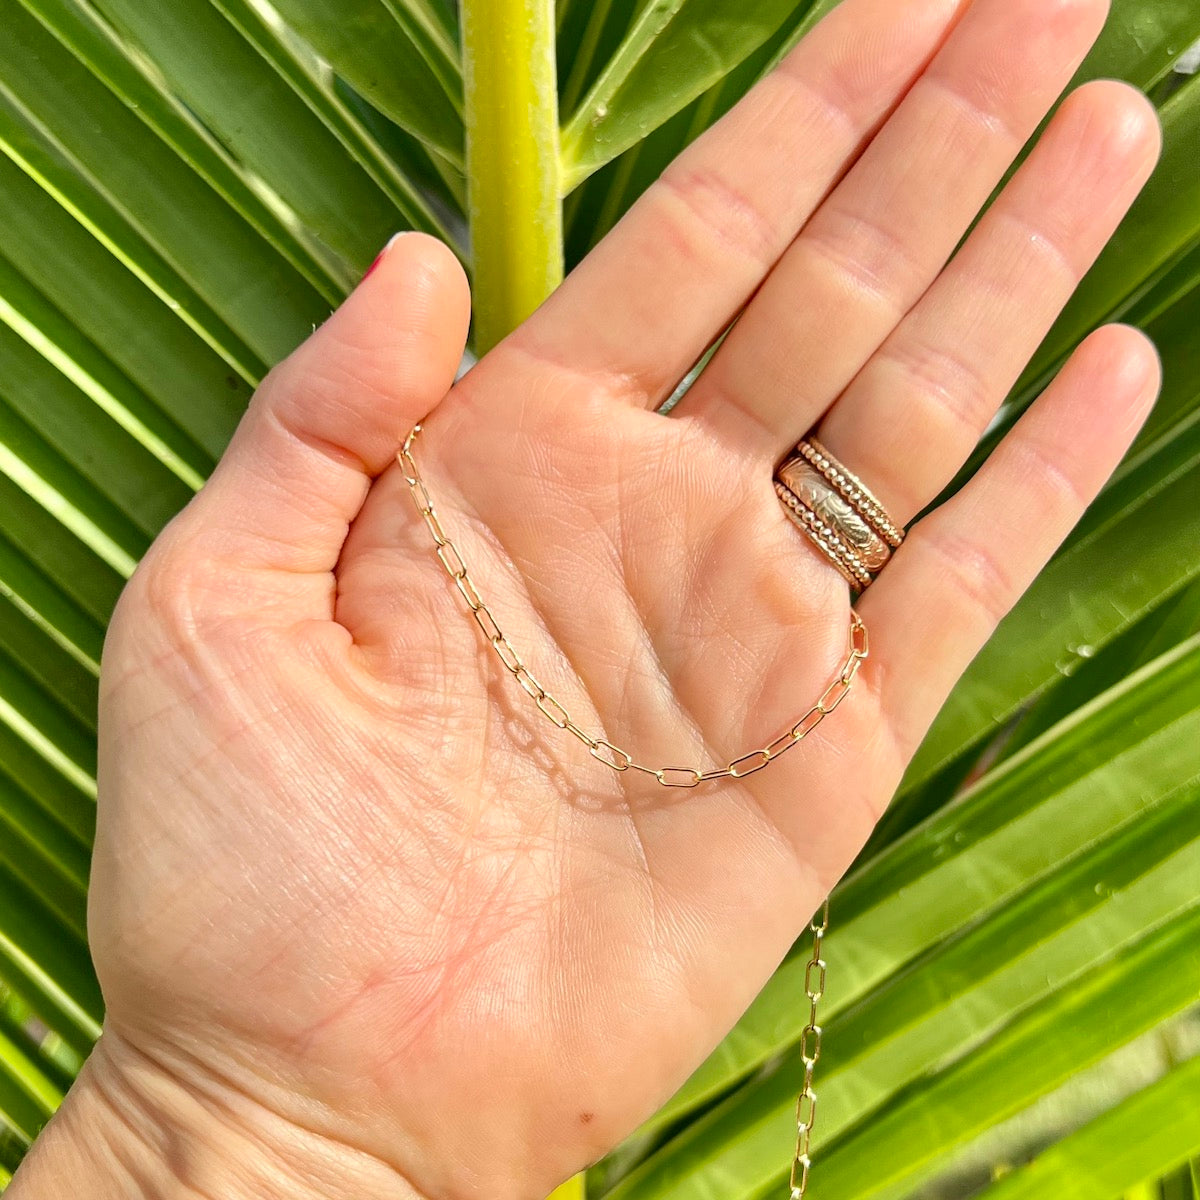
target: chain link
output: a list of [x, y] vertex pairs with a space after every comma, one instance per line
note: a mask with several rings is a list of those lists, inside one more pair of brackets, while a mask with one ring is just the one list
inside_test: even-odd
[[811, 1168], [810, 1145], [817, 1109], [817, 1095], [813, 1088], [814, 1069], [821, 1053], [822, 1029], [818, 1022], [818, 1004], [824, 994], [826, 979], [826, 964], [823, 958], [823, 940], [829, 924], [829, 903], [828, 898], [809, 926], [813, 936], [812, 952], [805, 971], [805, 993], [809, 1003], [809, 1017], [800, 1039], [801, 1061], [804, 1067], [803, 1084], [797, 1099], [796, 1112], [797, 1141], [790, 1179], [790, 1200], [804, 1200], [809, 1183]]
[[469, 576], [466, 562], [443, 528], [411, 451], [422, 426], [417, 422], [407, 436], [396, 457], [416, 507], [434, 539], [438, 559], [468, 606], [469, 612], [506, 669], [549, 721], [581, 741], [591, 756], [619, 774], [631, 770], [653, 776], [662, 787], [691, 788], [722, 777], [739, 779], [761, 770], [808, 735], [840, 703], [850, 689], [861, 662], [868, 657], [867, 631], [860, 617], [852, 610], [846, 657], [841, 670], [810, 709], [791, 728], [766, 746], [731, 760], [725, 767], [703, 771], [695, 768], [674, 766], [652, 767], [634, 761], [630, 753], [602, 738], [594, 738], [574, 723], [565, 707], [538, 682], [507, 638]]

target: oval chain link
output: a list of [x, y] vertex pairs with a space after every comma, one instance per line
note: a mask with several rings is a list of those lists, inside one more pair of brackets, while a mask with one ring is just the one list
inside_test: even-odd
[[868, 652], [867, 631], [860, 617], [852, 609], [846, 659], [839, 673], [809, 710], [784, 733], [766, 746], [731, 760], [725, 767], [704, 771], [691, 767], [670, 766], [652, 767], [635, 761], [630, 753], [602, 738], [594, 738], [574, 723], [565, 707], [538, 682], [507, 638], [469, 576], [465, 560], [443, 528], [411, 450], [422, 426], [417, 422], [407, 436], [396, 457], [415, 506], [434, 539], [438, 559], [468, 606], [470, 613], [502, 663], [547, 719], [579, 740], [594, 758], [619, 774], [631, 770], [654, 777], [661, 786], [671, 788], [693, 788], [702, 783], [724, 778], [741, 779], [762, 769], [807, 736], [843, 700]]

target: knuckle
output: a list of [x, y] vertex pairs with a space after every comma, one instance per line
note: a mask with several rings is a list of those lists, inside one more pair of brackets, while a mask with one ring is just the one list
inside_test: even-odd
[[1062, 463], [1052, 449], [1037, 438], [1017, 435], [1008, 449], [1029, 493], [1038, 496], [1038, 509], [1065, 518], [1074, 518], [1090, 504], [1092, 497], [1070, 469]]
[[874, 121], [879, 91], [901, 84], [894, 65], [901, 56], [879, 54], [876, 47], [867, 48], [861, 38], [844, 36], [824, 46], [823, 66], [815, 72], [812, 57], [802, 42], [781, 60], [770, 78], [782, 81], [790, 94], [787, 100], [809, 114], [841, 139], [856, 143]]
[[201, 620], [188, 567], [176, 556], [163, 553], [153, 546], [136, 568], [120, 594], [106, 633], [104, 652], [111, 686], [113, 662], [120, 664], [119, 675], [128, 669], [162, 664], [178, 647], [194, 647], [201, 642]]
[[229, 549], [225, 536], [195, 502], [178, 513], [161, 531], [133, 572], [120, 597], [117, 616], [133, 628], [134, 636], [151, 628], [176, 642], [189, 639], [199, 641], [218, 624], [246, 606], [236, 571], [225, 567]]
[[122, 594], [121, 602], [124, 620], [139, 623], [152, 622], [173, 638], [197, 639], [202, 624], [200, 598], [205, 590], [200, 580], [200, 567], [195, 558], [179, 546], [156, 544], [141, 561]]
[[956, 424], [973, 445], [995, 406], [994, 390], [980, 368], [965, 354], [948, 346], [937, 346], [923, 339], [907, 338], [880, 350], [878, 363], [899, 373], [902, 392], [913, 403], [934, 406], [937, 415], [943, 415]]
[[1020, 132], [1005, 115], [1005, 107], [1000, 97], [981, 89], [978, 95], [944, 77], [928, 74], [925, 78], [926, 84], [936, 93], [939, 100], [947, 105], [979, 134], [1000, 137], [1017, 147], [1025, 140]]
[[[260, 429], [267, 428], [334, 461], [349, 464], [356, 470], [375, 475], [391, 460], [400, 430], [382, 423], [364, 430], [364, 413], [385, 414], [395, 410], [395, 381], [380, 373], [379, 367], [369, 354], [300, 352], [278, 365], [262, 384], [251, 408], [250, 420]], [[345, 430], [359, 430], [362, 444], [353, 448]]]
[[1072, 291], [1085, 273], [1086, 265], [1076, 260], [1066, 247], [1071, 235], [1050, 229], [1041, 218], [1034, 218], [1014, 209], [996, 208], [996, 219], [1006, 225], [1018, 250], [1017, 260], [1031, 261], [1034, 269], [1051, 276], [1055, 282]]
[[[268, 406], [277, 413], [304, 412], [306, 416], [334, 421], [347, 418], [361, 398], [380, 403], [389, 401], [395, 390], [395, 382], [386, 372], [398, 365], [390, 353], [382, 355], [362, 329], [330, 326], [322, 330], [320, 345], [309, 343], [274, 368], [261, 389]], [[398, 331], [398, 339], [410, 336]]]
[[166, 684], [198, 688], [222, 676], [233, 662], [265, 664], [276, 660], [276, 650], [271, 647], [270, 624], [262, 619], [277, 597], [260, 591], [255, 581], [238, 578], [237, 571], [224, 569], [212, 546], [190, 534], [185, 537], [177, 527], [169, 527], [142, 559], [120, 595], [104, 649], [125, 664], [152, 668]]
[[810, 254], [822, 265], [850, 283], [855, 290], [880, 302], [881, 306], [898, 319], [907, 306], [906, 299], [923, 284], [926, 273], [902, 238], [878, 218], [828, 206], [797, 241], [796, 247]]
[[856, 138], [864, 121], [861, 113], [869, 104], [870, 82], [864, 78], [861, 86], [857, 83], [867, 73], [854, 67], [846, 55], [843, 62], [835, 62], [833, 68], [820, 83], [808, 78], [809, 63], [790, 54], [780, 62], [773, 76], [786, 87], [788, 103], [805, 111], [819, 124], [847, 138]]
[[716, 241], [724, 248], [731, 248], [762, 270], [773, 263], [780, 249], [780, 228], [755, 200], [735, 187], [718, 170], [687, 166], [682, 160], [665, 169], [659, 180], [661, 196], [670, 198], [677, 210], [674, 227], [687, 245], [696, 246], [695, 232], [680, 231], [678, 217], [699, 227], [700, 246]]
[[975, 539], [934, 527], [926, 531], [923, 542], [926, 552], [934, 556], [951, 591], [975, 611], [981, 614], [990, 627], [994, 627], [1008, 613], [1022, 589], [1006, 564], [988, 541]]

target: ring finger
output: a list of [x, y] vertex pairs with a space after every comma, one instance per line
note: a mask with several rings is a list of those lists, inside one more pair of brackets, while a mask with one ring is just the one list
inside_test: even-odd
[[1140, 93], [1120, 83], [1104, 82], [1083, 87], [1066, 101], [1032, 156], [924, 298], [899, 325], [819, 423], [815, 436], [854, 473], [862, 476], [897, 521], [907, 523], [942, 491], [965, 461], [1067, 300], [1112, 234], [1153, 168], [1160, 142], [1155, 111]]

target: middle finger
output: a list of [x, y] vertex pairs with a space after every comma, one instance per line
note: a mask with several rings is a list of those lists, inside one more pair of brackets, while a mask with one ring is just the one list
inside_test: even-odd
[[845, 387], [935, 279], [1002, 176], [1084, 58], [1104, 23], [1107, 0], [978, 0], [854, 167], [787, 251], [676, 413], [696, 417], [736, 436], [758, 438], [772, 459], [804, 433]]

